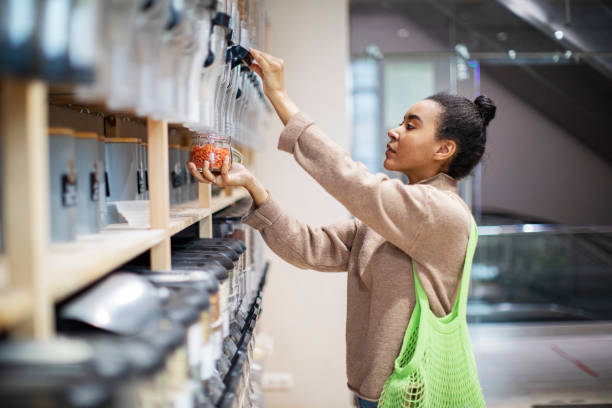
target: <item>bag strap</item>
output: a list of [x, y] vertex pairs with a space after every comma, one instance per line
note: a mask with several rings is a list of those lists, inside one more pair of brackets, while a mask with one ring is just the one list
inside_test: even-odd
[[[476, 220], [472, 217], [471, 230], [466, 250], [466, 254], [460, 283], [456, 300], [451, 313], [454, 316], [461, 315], [465, 316], [466, 314], [467, 302], [469, 287], [472, 263], [476, 248], [478, 239], [478, 234]], [[416, 298], [421, 307], [429, 309], [429, 304], [427, 295], [421, 285], [416, 272], [414, 261], [412, 261], [412, 266], [414, 278]]]

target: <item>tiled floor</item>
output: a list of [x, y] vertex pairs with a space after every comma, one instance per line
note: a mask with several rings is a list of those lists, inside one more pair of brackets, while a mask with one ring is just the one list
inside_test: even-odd
[[474, 324], [470, 325], [470, 331], [481, 383], [489, 408], [529, 408], [533, 406], [559, 405], [571, 407], [592, 404], [612, 404], [612, 322], [597, 324], [564, 324], [514, 325]]

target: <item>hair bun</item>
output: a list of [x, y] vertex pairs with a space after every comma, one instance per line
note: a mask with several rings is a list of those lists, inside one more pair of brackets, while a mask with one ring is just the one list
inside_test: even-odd
[[483, 119], [484, 124], [486, 127], [495, 116], [496, 110], [496, 106], [490, 98], [485, 95], [480, 95], [475, 99], [474, 103]]

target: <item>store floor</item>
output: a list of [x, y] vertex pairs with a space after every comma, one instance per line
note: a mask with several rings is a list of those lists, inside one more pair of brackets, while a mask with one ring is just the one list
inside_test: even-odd
[[471, 324], [470, 331], [481, 383], [489, 408], [565, 407], [612, 408], [612, 322], [590, 324], [572, 323], [538, 324]]

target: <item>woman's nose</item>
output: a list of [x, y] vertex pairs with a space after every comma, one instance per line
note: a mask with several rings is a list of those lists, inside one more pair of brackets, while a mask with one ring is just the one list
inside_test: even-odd
[[388, 131], [388, 137], [393, 140], [397, 140], [399, 137], [399, 135], [395, 129], [392, 129]]

